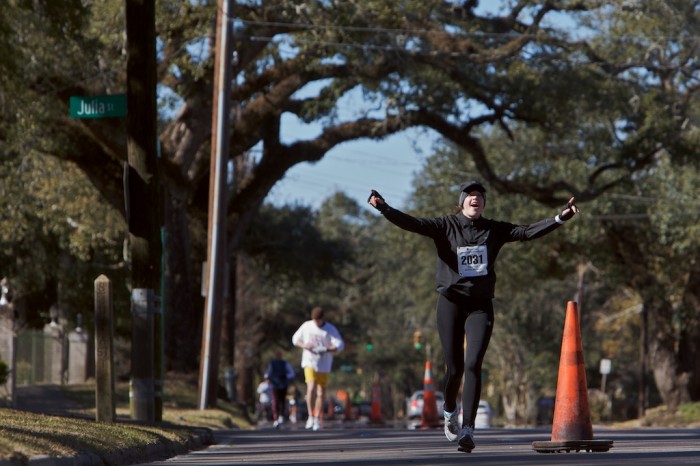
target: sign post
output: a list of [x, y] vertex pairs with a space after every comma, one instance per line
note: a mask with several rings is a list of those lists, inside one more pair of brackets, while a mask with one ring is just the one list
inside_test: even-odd
[[601, 384], [601, 392], [605, 393], [606, 378], [608, 374], [610, 374], [612, 366], [612, 363], [610, 359], [604, 359], [606, 358], [600, 360], [600, 374], [602, 375]]

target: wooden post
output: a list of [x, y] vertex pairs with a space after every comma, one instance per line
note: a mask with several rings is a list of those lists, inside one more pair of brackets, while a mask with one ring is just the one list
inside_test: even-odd
[[114, 422], [116, 418], [113, 361], [113, 315], [111, 281], [104, 275], [100, 275], [95, 281], [94, 287], [95, 307], [95, 342], [96, 386], [96, 422]]

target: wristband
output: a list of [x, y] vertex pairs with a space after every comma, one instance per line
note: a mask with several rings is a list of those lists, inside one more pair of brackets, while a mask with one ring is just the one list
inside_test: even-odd
[[558, 224], [564, 224], [566, 220], [563, 220], [560, 216], [558, 213], [554, 219]]

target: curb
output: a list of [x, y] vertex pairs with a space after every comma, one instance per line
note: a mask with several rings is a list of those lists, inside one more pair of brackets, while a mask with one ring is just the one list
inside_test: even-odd
[[191, 435], [185, 442], [165, 441], [143, 447], [136, 447], [121, 449], [102, 455], [98, 455], [94, 453], [83, 453], [75, 456], [59, 457], [54, 457], [47, 455], [37, 455], [27, 458], [0, 459], [0, 466], [106, 466], [125, 466], [140, 463], [163, 460], [208, 446], [214, 444], [214, 435], [210, 429], [202, 429], [202, 432]]

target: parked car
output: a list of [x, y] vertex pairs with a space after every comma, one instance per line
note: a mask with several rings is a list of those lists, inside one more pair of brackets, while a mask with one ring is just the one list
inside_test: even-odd
[[370, 417], [371, 415], [372, 405], [370, 401], [361, 401], [359, 404], [355, 405], [357, 408], [359, 418], [360, 417], [364, 416], [365, 417]]
[[[494, 415], [493, 411], [490, 405], [487, 401], [480, 400], [478, 406], [475, 421], [475, 429], [491, 428]], [[460, 409], [459, 419], [460, 425], [462, 422], [462, 418], [463, 414]]]
[[475, 428], [479, 429], [482, 428], [490, 428], [492, 425], [493, 415], [493, 411], [490, 405], [487, 401], [481, 400], [479, 403], [475, 420]]
[[[415, 391], [408, 400], [406, 406], [406, 418], [409, 420], [420, 419], [423, 411], [423, 390]], [[437, 413], [439, 418], [442, 418], [444, 399], [444, 395], [441, 391], [436, 391], [435, 394]]]

